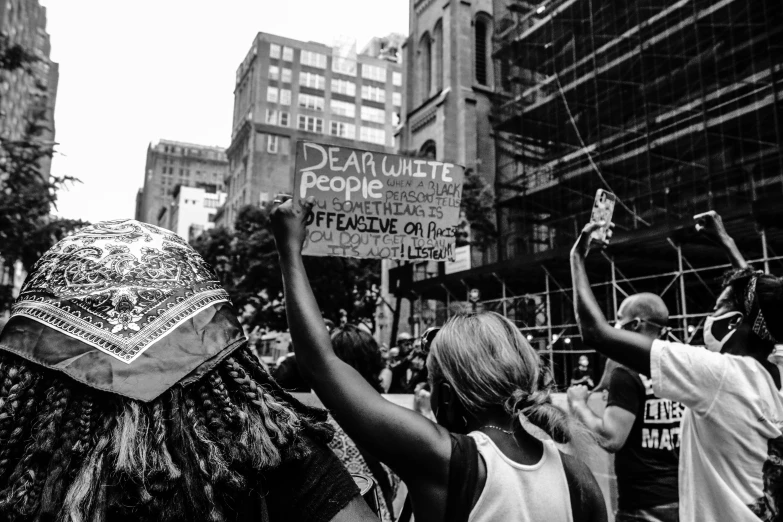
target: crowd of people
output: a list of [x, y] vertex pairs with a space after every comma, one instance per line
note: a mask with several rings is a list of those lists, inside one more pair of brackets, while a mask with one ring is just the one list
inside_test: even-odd
[[[552, 404], [552, 381], [538, 354], [513, 322], [493, 312], [461, 313], [417, 339], [402, 333], [391, 350], [379, 344], [363, 326], [326, 324], [312, 292], [301, 257], [311, 200], [300, 205], [281, 203], [271, 216], [281, 266], [293, 353], [279, 360], [273, 376], [249, 349], [231, 302], [210, 268], [190, 246], [171, 232], [131, 220], [104, 222], [84, 228], [47, 251], [28, 276], [0, 338], [0, 521], [342, 521], [599, 522], [607, 520], [607, 502], [578, 445], [568, 443], [586, 433], [605, 450], [613, 454], [618, 487], [617, 521], [779, 521], [783, 488], [783, 408], [780, 371], [769, 359], [776, 342], [783, 341], [783, 282], [749, 267], [715, 213], [699, 216], [697, 227], [720, 242], [734, 265], [704, 327], [705, 348], [681, 344], [666, 337], [669, 312], [660, 296], [646, 293], [629, 296], [608, 322], [592, 293], [584, 263], [600, 223], [586, 224], [571, 253], [575, 316], [584, 342], [611, 360], [595, 388], [586, 356], [575, 371], [567, 395], [569, 412]], [[411, 410], [383, 397], [386, 392], [416, 394], [416, 407]], [[314, 392], [327, 410], [307, 406], [288, 392]], [[599, 409], [590, 394], [604, 391], [606, 406]]]

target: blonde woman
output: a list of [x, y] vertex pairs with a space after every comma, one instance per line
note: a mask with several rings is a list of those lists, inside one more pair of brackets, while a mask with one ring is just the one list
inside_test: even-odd
[[[416, 521], [520, 522], [535, 521], [561, 522], [606, 521], [605, 503], [593, 476], [583, 464], [558, 452], [553, 441], [566, 441], [569, 437], [564, 414], [552, 405], [542, 379], [539, 358], [515, 326], [500, 315], [489, 313], [456, 316], [433, 338], [428, 365], [432, 390], [432, 404], [437, 424], [416, 413], [388, 402], [356, 370], [336, 357], [303, 268], [301, 253], [305, 232], [305, 220], [312, 207], [312, 200], [296, 207], [289, 200], [273, 213], [273, 225], [284, 278], [287, 316], [302, 373], [342, 427], [354, 441], [397, 473], [407, 485]], [[531, 434], [521, 423], [522, 416], [546, 432], [551, 437], [544, 441]]]

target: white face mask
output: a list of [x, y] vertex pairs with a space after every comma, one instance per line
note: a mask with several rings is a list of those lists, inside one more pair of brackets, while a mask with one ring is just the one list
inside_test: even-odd
[[[723, 347], [736, 331], [736, 324], [728, 324], [726, 333], [719, 339], [714, 336], [713, 329], [716, 322], [724, 322], [731, 323], [735, 317], [740, 317], [740, 322], [743, 315], [740, 311], [732, 311], [717, 317], [707, 317], [704, 326], [704, 340], [706, 348], [710, 351], [720, 353]], [[722, 327], [719, 331], [723, 331]]]

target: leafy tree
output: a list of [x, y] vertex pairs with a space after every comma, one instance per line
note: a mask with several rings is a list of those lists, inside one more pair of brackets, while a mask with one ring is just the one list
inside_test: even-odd
[[[271, 206], [262, 207], [246, 206], [239, 211], [233, 233], [222, 227], [208, 231], [193, 242], [193, 246], [213, 267], [237, 308], [244, 311], [244, 319], [247, 324], [273, 330], [283, 330], [287, 329], [282, 281], [279, 261], [270, 224]], [[380, 261], [333, 257], [305, 257], [304, 261], [314, 293], [325, 317], [339, 324], [341, 320], [369, 322], [374, 329], [374, 317], [376, 305], [380, 297]]]
[[[86, 223], [81, 221], [53, 218], [50, 213], [56, 202], [58, 189], [76, 179], [69, 177], [52, 177], [42, 172], [42, 160], [52, 157], [54, 144], [43, 140], [42, 135], [46, 129], [42, 123], [47, 96], [30, 94], [33, 99], [21, 137], [15, 139], [0, 135], [0, 269], [4, 274], [7, 267], [13, 267], [19, 260], [27, 271], [43, 253], [66, 234]], [[33, 82], [42, 93], [39, 79], [35, 78], [34, 64], [37, 60], [32, 53], [20, 46], [10, 44], [6, 36], [0, 34], [0, 82], [6, 81], [9, 73], [19, 71], [33, 76]], [[0, 310], [6, 310], [11, 302], [11, 289], [6, 285], [0, 285]]]

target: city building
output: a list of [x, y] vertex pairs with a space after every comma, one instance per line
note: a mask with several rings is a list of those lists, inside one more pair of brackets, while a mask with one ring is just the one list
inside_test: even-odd
[[[41, 6], [37, 0], [9, 0], [0, 4], [0, 36], [3, 40], [1, 45], [7, 49], [18, 46], [34, 60], [26, 66], [12, 71], [0, 71], [0, 136], [12, 140], [23, 138], [27, 131], [29, 123], [34, 122], [39, 125], [40, 131], [36, 138], [45, 144], [53, 146], [55, 137], [54, 113], [59, 77], [59, 65], [50, 59], [50, 37], [46, 30], [46, 8]], [[41, 173], [48, 176], [51, 170], [51, 158], [47, 157], [41, 161]]]
[[231, 167], [226, 179], [227, 203], [219, 214], [219, 224], [232, 227], [240, 207], [271, 201], [278, 192], [292, 192], [296, 141], [305, 140], [376, 151], [392, 152], [395, 148], [394, 135], [402, 105], [402, 67], [393, 46], [399, 37], [389, 36], [383, 45], [379, 43], [367, 49], [368, 53], [357, 53], [355, 43], [343, 41], [332, 47], [319, 43], [299, 41], [260, 32], [237, 71], [236, 80], [232, 140], [227, 153]]
[[217, 209], [224, 204], [226, 196], [225, 192], [219, 191], [216, 185], [210, 184], [198, 183], [196, 187], [181, 185], [176, 186], [172, 194], [170, 204], [161, 208], [158, 215], [157, 225], [172, 231], [189, 241], [194, 240], [205, 231], [214, 228]]
[[[481, 0], [454, 2], [436, 2], [432, 0], [410, 0], [409, 36], [403, 50], [405, 87], [401, 126], [396, 133], [400, 150], [410, 154], [425, 156], [465, 166], [467, 175], [480, 177], [491, 190], [495, 182], [496, 148], [490, 117], [495, 78], [492, 57], [492, 0]], [[435, 302], [415, 297], [409, 282], [428, 278], [442, 271], [443, 263], [425, 261], [398, 266], [396, 262], [383, 261], [383, 288], [396, 295], [385, 297], [394, 307], [387, 307], [378, 323], [382, 331], [381, 339], [393, 342], [398, 331], [408, 331], [414, 335], [436, 322]], [[465, 248], [459, 252], [469, 258], [468, 265], [475, 267], [497, 261], [497, 248], [493, 241]], [[458, 295], [465, 295], [464, 289]]]
[[217, 191], [223, 191], [223, 181], [229, 168], [224, 149], [219, 147], [199, 145], [168, 140], [161, 140], [148, 146], [143, 187], [137, 198], [137, 220], [153, 224], [157, 224], [159, 214], [164, 207], [168, 207], [177, 186], [195, 187], [201, 184], [215, 186]]
[[[9, 140], [18, 140], [26, 137], [29, 123], [36, 123], [39, 129], [34, 138], [47, 147], [53, 147], [55, 136], [54, 114], [59, 76], [58, 64], [50, 60], [50, 40], [46, 28], [47, 23], [46, 10], [37, 0], [8, 0], [0, 3], [0, 46], [3, 51], [18, 48], [34, 60], [14, 71], [0, 70], [0, 137]], [[10, 286], [12, 290], [12, 295], [17, 296], [26, 273], [20, 261], [9, 266], [4, 262], [0, 262], [0, 284]], [[39, 162], [41, 176], [48, 177], [51, 173], [51, 157], [45, 156]]]
[[[662, 295], [671, 312], [670, 337], [696, 344], [701, 342], [704, 316], [712, 309], [727, 262], [720, 249], [694, 231], [693, 215], [713, 209], [719, 212], [743, 254], [759, 269], [783, 275], [783, 211], [779, 201], [783, 192], [783, 110], [783, 47], [778, 33], [783, 24], [783, 7], [778, 1], [598, 2], [587, 0], [552, 0], [541, 2], [495, 0], [479, 18], [472, 18], [472, 2], [448, 3], [446, 10], [464, 10], [461, 21], [473, 20], [473, 49], [492, 51], [492, 61], [463, 49], [442, 52], [461, 70], [483, 71], [493, 83], [488, 112], [456, 125], [445, 125], [442, 143], [418, 130], [427, 110], [435, 114], [434, 130], [447, 109], [424, 108], [408, 112], [401, 138], [404, 148], [429, 152], [426, 140], [433, 140], [437, 157], [449, 150], [449, 137], [463, 128], [479, 140], [494, 136], [494, 162], [489, 152], [482, 156], [479, 171], [493, 170], [498, 229], [496, 253], [463, 270], [448, 271], [444, 263], [421, 270], [415, 265], [396, 267], [389, 272], [389, 291], [426, 311], [434, 308], [432, 323], [441, 324], [476, 291], [478, 309], [495, 310], [511, 318], [549, 361], [558, 384], [565, 386], [578, 354], [593, 352], [581, 343], [572, 313], [568, 253], [583, 225], [589, 221], [597, 188], [616, 193], [615, 233], [605, 254], [590, 254], [592, 285], [608, 319], [626, 294], [647, 291]], [[414, 0], [408, 54], [437, 65], [439, 53], [419, 27], [429, 11], [440, 7], [429, 0]], [[435, 92], [408, 62], [406, 92], [417, 98]], [[445, 34], [444, 42], [452, 42], [451, 27], [444, 17], [443, 28], [427, 34]], [[426, 326], [427, 316], [412, 314], [414, 326]], [[434, 27], [439, 14], [431, 14], [426, 27]], [[483, 107], [483, 98], [477, 97], [473, 107]], [[469, 166], [472, 158], [454, 157]], [[478, 144], [479, 155], [489, 146]]]

